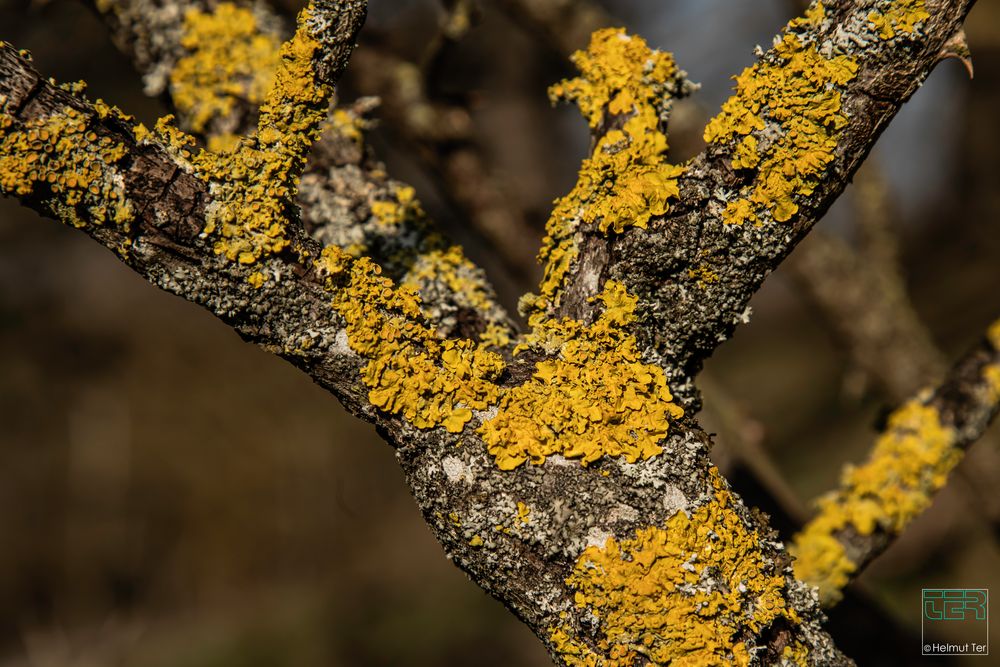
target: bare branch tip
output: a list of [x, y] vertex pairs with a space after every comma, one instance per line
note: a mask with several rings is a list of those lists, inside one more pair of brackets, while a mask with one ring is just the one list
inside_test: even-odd
[[974, 78], [974, 71], [971, 53], [964, 28], [960, 28], [943, 46], [938, 56], [939, 62], [949, 58], [957, 58], [964, 66], [968, 74], [970, 80]]

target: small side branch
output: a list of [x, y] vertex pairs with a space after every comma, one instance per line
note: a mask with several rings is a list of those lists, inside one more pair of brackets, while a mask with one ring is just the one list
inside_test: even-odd
[[842, 589], [863, 567], [885, 550], [913, 519], [929, 506], [935, 493], [945, 484], [949, 473], [960, 460], [964, 449], [980, 437], [1000, 409], [1000, 320], [991, 326], [986, 338], [954, 366], [943, 383], [936, 390], [918, 395], [890, 414], [885, 431], [879, 436], [868, 462], [845, 469], [840, 489], [818, 500], [819, 512], [795, 538], [790, 550], [797, 558], [795, 569], [798, 577], [818, 587], [822, 601], [829, 605], [840, 599]]

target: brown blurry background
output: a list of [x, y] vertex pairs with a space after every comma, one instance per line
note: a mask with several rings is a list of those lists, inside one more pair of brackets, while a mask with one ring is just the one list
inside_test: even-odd
[[[386, 444], [294, 368], [252, 347], [199, 308], [150, 287], [85, 236], [0, 199], [0, 666], [149, 667], [459, 665], [547, 665], [546, 654], [527, 630], [448, 562], [424, 526]], [[976, 75], [971, 82], [957, 60], [943, 63], [891, 127], [873, 154], [888, 188], [905, 276], [917, 311], [948, 358], [954, 359], [1000, 310], [1000, 2], [981, 0], [967, 22]], [[893, 401], [854, 363], [783, 267], [755, 299], [753, 320], [710, 361], [705, 403], [727, 405], [725, 414], [706, 413], [707, 427], [721, 433], [717, 458], [749, 500], [778, 515], [771, 488], [742, 465], [724, 434], [735, 429], [765, 448], [792, 500], [802, 506], [836, 482], [841, 463], [864, 457], [878, 418]], [[573, 110], [548, 106], [545, 86], [572, 72], [549, 40], [485, 1], [478, 25], [440, 55], [430, 92], [439, 100], [469, 105], [475, 142], [491, 185], [528, 232], [521, 240], [535, 245], [552, 200], [568, 189], [587, 144], [586, 129]], [[935, 504], [865, 576], [833, 619], [834, 635], [861, 664], [918, 664], [921, 587], [1000, 587], [1000, 455], [995, 428]], [[791, 0], [622, 0], [603, 7], [656, 46], [672, 51], [702, 90], [678, 109], [671, 139], [678, 160], [698, 151], [701, 124], [727, 95], [731, 76], [750, 62], [753, 45], [768, 43], [790, 15]], [[33, 52], [38, 70], [62, 81], [85, 79], [92, 97], [102, 97], [149, 123], [166, 109], [143, 95], [139, 79], [88, 10], [77, 2], [0, 0], [0, 38]], [[501, 254], [469, 224], [433, 166], [438, 156], [387, 120], [372, 139], [393, 174], [415, 184], [430, 213], [490, 271], [508, 305], [532, 285], [538, 270]], [[361, 50], [417, 61], [440, 19], [434, 0], [373, 0]], [[820, 226], [850, 242], [856, 235], [850, 190]], [[340, 91], [347, 101], [369, 85], [355, 72]], [[974, 659], [929, 664], [986, 665], [990, 658]]]

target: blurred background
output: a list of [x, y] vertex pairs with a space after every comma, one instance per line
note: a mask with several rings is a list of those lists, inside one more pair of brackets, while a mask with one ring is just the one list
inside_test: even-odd
[[[229, 666], [548, 665], [548, 658], [533, 635], [447, 561], [419, 516], [387, 445], [297, 370], [251, 346], [199, 308], [150, 287], [87, 237], [0, 199], [0, 666], [225, 667]], [[706, 427], [718, 434], [714, 456], [747, 500], [770, 513], [787, 538], [816, 495], [836, 484], [842, 463], [862, 460], [884, 413], [978, 338], [1000, 307], [1000, 0], [980, 0], [966, 24], [976, 78], [957, 60], [945, 61], [898, 116], [851, 187], [819, 226], [825, 237], [796, 251], [754, 299], [752, 321], [712, 358], [704, 379]], [[529, 16], [515, 1], [481, 2], [464, 22], [465, 1], [370, 0], [370, 18], [340, 97], [383, 96], [371, 142], [393, 175], [415, 185], [430, 214], [489, 271], [508, 306], [533, 286], [539, 270], [531, 261], [552, 201], [570, 188], [589, 139], [575, 109], [549, 106], [545, 87], [573, 73], [565, 57], [597, 24], [623, 24], [674, 56], [702, 90], [676, 107], [670, 137], [674, 161], [699, 151], [701, 128], [730, 92], [731, 77], [751, 62], [754, 45], [766, 45], [797, 8], [794, 0], [626, 0], [578, 3], [578, 23]], [[974, 447], [934, 506], [861, 579], [830, 621], [837, 640], [861, 664], [919, 664], [920, 588], [940, 587], [1000, 588], [1000, 436], [996, 428]], [[141, 82], [86, 6], [69, 0], [0, 0], [0, 38], [33, 52], [37, 69], [62, 81], [87, 80], [91, 97], [103, 97], [149, 124], [167, 110], [142, 94]], [[834, 292], [884, 296], [893, 308], [863, 314], [874, 326], [897, 314], [904, 323], [860, 352], [852, 318], [821, 287], [838, 274]], [[928, 664], [985, 665], [990, 658], [928, 659]], [[941, 640], [966, 641], [959, 627]], [[821, 269], [839, 256], [836, 274]]]

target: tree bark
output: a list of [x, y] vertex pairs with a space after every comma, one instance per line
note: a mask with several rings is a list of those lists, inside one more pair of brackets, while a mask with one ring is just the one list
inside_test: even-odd
[[[0, 48], [0, 187], [26, 204], [86, 231], [149, 281], [209, 309], [248, 340], [287, 359], [340, 399], [353, 414], [373, 422], [395, 452], [419, 507], [450, 558], [529, 625], [557, 659], [572, 665], [637, 665], [665, 662], [850, 665], [825, 632], [814, 592], [793, 577], [789, 559], [763, 518], [745, 507], [708, 462], [710, 439], [691, 417], [700, 403], [693, 383], [704, 359], [749, 315], [747, 303], [760, 284], [829, 207], [893, 115], [933, 68], [972, 4], [970, 0], [844, 0], [815, 7], [740, 79], [740, 89], [720, 115], [706, 151], [686, 165], [662, 192], [645, 184], [641, 196], [670, 206], [645, 224], [588, 217], [603, 204], [619, 202], [629, 171], [608, 171], [610, 195], [590, 190], [566, 219], [555, 218], [549, 237], [574, 251], [554, 289], [534, 301], [533, 332], [513, 345], [511, 328], [481, 273], [439, 241], [426, 247], [425, 220], [409, 205], [412, 194], [353, 165], [311, 165], [299, 182], [307, 145], [359, 28], [364, 3], [328, 0], [311, 4], [283, 55], [256, 134], [242, 137], [233, 152], [200, 152], [175, 128], [140, 129], [124, 114], [47, 82], [10, 46]], [[657, 133], [667, 113], [661, 94], [686, 92], [677, 73], [642, 84], [655, 93], [647, 102], [617, 97], [632, 83], [613, 84], [608, 103], [594, 110], [595, 163], [628, 152]], [[338, 236], [398, 219], [405, 223], [389, 236], [412, 253], [396, 267], [379, 236], [366, 237], [365, 257], [342, 248]], [[635, 38], [605, 34], [607, 49], [631, 48], [664, 62]], [[557, 408], [566, 427], [552, 436], [533, 417]], [[179, 51], [136, 59], [142, 68], [175, 67]], [[641, 157], [658, 178], [675, 170], [654, 151]], [[218, 121], [225, 132], [252, 126], [250, 111]], [[594, 80], [565, 86], [585, 109]], [[796, 118], [819, 107], [804, 145]], [[525, 440], [552, 444], [556, 451], [520, 453]], [[593, 399], [607, 385], [622, 390], [613, 402]], [[52, 135], [59, 139], [57, 159], [43, 146]], [[338, 188], [359, 203], [334, 205]], [[630, 121], [654, 118], [640, 136]], [[654, 407], [663, 428], [648, 427]], [[601, 376], [591, 386], [580, 383], [590, 372]], [[602, 52], [594, 50], [592, 65], [601, 69]]]

